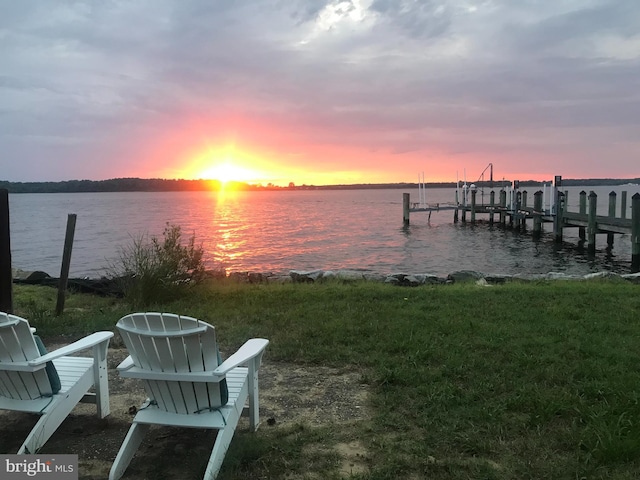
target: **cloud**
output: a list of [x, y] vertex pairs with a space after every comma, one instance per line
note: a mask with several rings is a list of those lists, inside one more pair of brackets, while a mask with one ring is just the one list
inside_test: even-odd
[[[501, 158], [515, 171], [514, 154], [560, 170], [564, 176], [605, 176], [610, 165], [585, 167], [584, 159], [594, 160], [616, 151], [616, 169], [630, 177], [640, 175], [634, 157], [639, 148], [640, 98], [637, 87], [640, 64], [640, 4], [632, 0], [565, 0], [556, 2], [489, 0], [258, 0], [231, 2], [148, 0], [70, 1], [0, 3], [0, 149], [11, 166], [1, 170], [11, 179], [69, 179], [81, 172], [89, 178], [104, 178], [164, 170], [193, 145], [227, 137], [286, 158], [299, 158], [305, 151], [360, 152], [352, 168], [366, 166], [368, 154], [382, 163], [384, 152], [407, 163], [403, 167], [412, 175], [424, 158], [445, 163]], [[332, 162], [309, 156], [305, 163], [319, 170]]]

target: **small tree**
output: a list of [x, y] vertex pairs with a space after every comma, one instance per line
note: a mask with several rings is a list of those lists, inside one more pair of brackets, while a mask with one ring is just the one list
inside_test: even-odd
[[195, 246], [195, 234], [187, 240], [186, 245], [182, 245], [182, 234], [180, 226], [167, 223], [161, 238], [144, 234], [133, 238], [131, 244], [120, 249], [119, 258], [110, 269], [110, 275], [118, 284], [126, 299], [135, 307], [145, 307], [153, 303], [177, 297], [188, 287], [202, 282], [205, 276], [205, 268], [203, 260], [204, 251], [201, 246]]

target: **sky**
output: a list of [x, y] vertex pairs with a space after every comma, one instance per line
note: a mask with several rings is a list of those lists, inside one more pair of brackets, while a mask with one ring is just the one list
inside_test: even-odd
[[279, 185], [416, 182], [423, 174], [426, 181], [478, 180], [491, 162], [495, 179], [548, 180], [559, 174], [566, 178], [640, 178], [640, 2], [636, 0], [259, 0], [227, 1], [199, 0], [106, 0], [100, 1], [0, 0], [0, 180], [27, 181], [97, 180], [125, 177], [156, 178], [213, 178]]

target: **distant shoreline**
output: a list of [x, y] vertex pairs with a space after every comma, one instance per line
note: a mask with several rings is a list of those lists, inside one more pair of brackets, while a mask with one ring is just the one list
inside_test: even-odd
[[[74, 180], [55, 182], [20, 182], [0, 181], [0, 189], [6, 189], [10, 193], [86, 193], [109, 192], [165, 192], [188, 191], [219, 191], [228, 187], [234, 190], [247, 191], [283, 191], [316, 190], [399, 189], [407, 188], [414, 189], [418, 188], [418, 184], [409, 182], [399, 183], [342, 184], [334, 185], [296, 185], [292, 183], [288, 186], [284, 187], [269, 184], [265, 185], [236, 182], [229, 182], [224, 185], [216, 180], [154, 179], [128, 178], [116, 178], [107, 180]], [[562, 186], [617, 186], [630, 184], [635, 185], [640, 184], [640, 178], [620, 179], [566, 179], [562, 178]], [[493, 181], [492, 183], [485, 181], [473, 182], [479, 187], [499, 188], [504, 185], [512, 185], [511, 180]], [[426, 188], [456, 188], [456, 182], [426, 182]], [[543, 182], [527, 180], [518, 182], [520, 186], [536, 186], [551, 183], [551, 180]]]

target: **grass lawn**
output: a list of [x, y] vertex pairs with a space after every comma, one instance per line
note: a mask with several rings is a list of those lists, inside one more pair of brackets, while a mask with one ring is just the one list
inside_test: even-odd
[[[329, 447], [357, 440], [366, 448], [366, 470], [350, 477], [364, 479], [596, 479], [638, 479], [640, 472], [640, 286], [622, 281], [559, 281], [483, 287], [472, 285], [429, 286], [404, 288], [374, 283], [268, 284], [250, 285], [221, 282], [200, 287], [182, 299], [148, 309], [190, 315], [216, 325], [223, 348], [236, 348], [250, 337], [265, 337], [271, 341], [264, 361], [340, 367], [362, 372], [362, 381], [370, 386], [372, 419], [360, 423], [259, 430], [257, 436], [237, 432], [219, 478], [341, 478], [338, 455]], [[118, 318], [131, 311], [122, 300], [75, 294], [69, 295], [64, 316], [52, 318], [57, 291], [44, 287], [14, 287], [15, 313], [29, 319], [42, 335], [79, 334], [113, 328]]]

